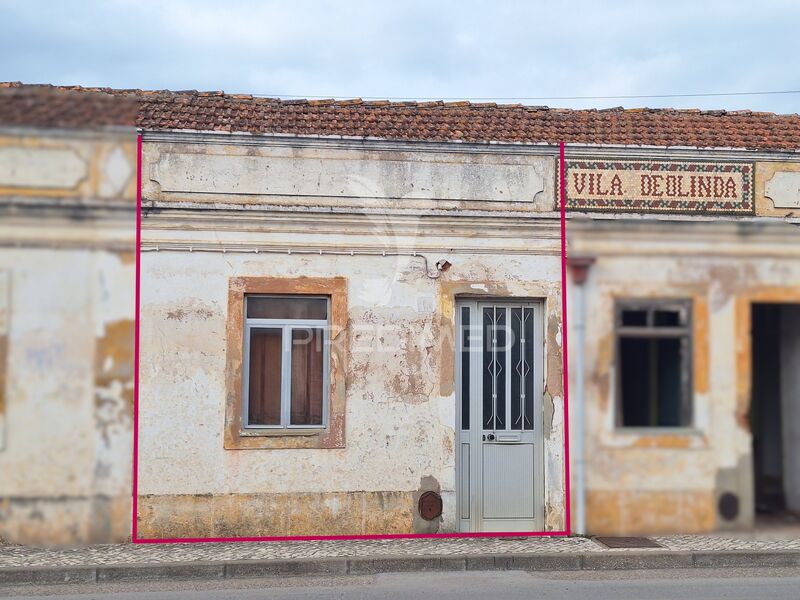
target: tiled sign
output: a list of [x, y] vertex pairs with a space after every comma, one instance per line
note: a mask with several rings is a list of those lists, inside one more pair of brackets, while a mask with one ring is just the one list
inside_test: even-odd
[[610, 211], [726, 214], [750, 214], [754, 213], [753, 188], [753, 165], [748, 163], [723, 162], [588, 160], [567, 160], [565, 165], [566, 187], [566, 205], [568, 209], [580, 211]]

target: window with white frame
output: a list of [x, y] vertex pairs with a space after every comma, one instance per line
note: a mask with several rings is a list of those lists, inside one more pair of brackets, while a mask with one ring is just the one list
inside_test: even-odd
[[243, 423], [245, 428], [258, 429], [323, 428], [327, 423], [329, 363], [329, 298], [322, 296], [288, 295], [245, 295], [245, 306]]

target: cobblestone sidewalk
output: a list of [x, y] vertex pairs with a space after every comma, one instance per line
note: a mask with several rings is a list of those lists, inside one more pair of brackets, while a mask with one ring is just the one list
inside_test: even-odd
[[[552, 553], [560, 554], [611, 553], [623, 553], [632, 551], [627, 549], [609, 549], [591, 539], [576, 537], [567, 538], [553, 537], [506, 538], [430, 538], [371, 540], [267, 542], [102, 545], [76, 548], [47, 549], [24, 546], [0, 546], [0, 568], [90, 566], [184, 563], [217, 561], [278, 560], [321, 558], [395, 557], [406, 558], [421, 556], [462, 556], [496, 554], [517, 555]], [[685, 536], [652, 537], [662, 548], [636, 549], [636, 552], [662, 552], [771, 551], [800, 551], [800, 539], [782, 540], [769, 540], [720, 536]]]

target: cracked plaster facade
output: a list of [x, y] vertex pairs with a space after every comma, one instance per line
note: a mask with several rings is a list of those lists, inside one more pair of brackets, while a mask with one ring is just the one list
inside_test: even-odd
[[[556, 532], [564, 527], [563, 400], [561, 381], [560, 256], [555, 191], [556, 149], [439, 145], [263, 139], [242, 143], [216, 136], [160, 134], [145, 140], [144, 247], [142, 258], [142, 407], [139, 527], [141, 537], [448, 532], [455, 529], [453, 303], [458, 296], [545, 298], [546, 306], [545, 403], [545, 529]], [[587, 327], [585, 353], [588, 529], [593, 533], [699, 532], [752, 525], [752, 452], [747, 417], [750, 400], [750, 303], [800, 303], [800, 247], [795, 226], [797, 161], [793, 157], [739, 156], [755, 163], [755, 216], [740, 219], [600, 218], [571, 214], [568, 232], [569, 254], [595, 257], [586, 286]], [[124, 540], [130, 533], [130, 481], [133, 299], [132, 208], [136, 143], [130, 138], [29, 134], [0, 137], [5, 165], [50, 165], [60, 151], [65, 168], [0, 172], [0, 193], [20, 210], [4, 219], [0, 274], [0, 538], [30, 543], [75, 543]], [[344, 445], [335, 448], [229, 449], [224, 444], [228, 288], [236, 277], [342, 277], [348, 282]], [[694, 316], [694, 423], [690, 431], [666, 435], [622, 432], [614, 428], [614, 355], [610, 313], [614, 297], [690, 297]], [[416, 498], [429, 488], [444, 496], [444, 517], [430, 524], [416, 515]], [[217, 174], [191, 166], [214, 166], [220, 157], [247, 157], [238, 176], [248, 184], [233, 190], [228, 168]], [[732, 524], [719, 518], [716, 502], [725, 490], [741, 497], [741, 516]], [[263, 170], [274, 166], [289, 180], [265, 187]], [[453, 264], [435, 280], [427, 276], [440, 258]], [[174, 153], [184, 167], [160, 182]], [[283, 253], [287, 249], [324, 249], [323, 255]], [[416, 175], [431, 189], [409, 188]], [[290, 178], [302, 171], [302, 186]], [[356, 164], [359, 178], [347, 179]], [[717, 154], [697, 151], [704, 160]]]

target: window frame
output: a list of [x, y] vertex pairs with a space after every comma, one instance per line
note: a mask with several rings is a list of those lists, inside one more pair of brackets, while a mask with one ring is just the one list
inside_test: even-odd
[[[330, 296], [314, 294], [281, 294], [248, 293], [244, 294], [243, 311], [244, 337], [242, 388], [242, 429], [246, 431], [269, 430], [325, 430], [328, 424], [330, 381], [330, 338], [331, 300]], [[249, 424], [249, 400], [250, 349], [251, 329], [281, 329], [281, 407], [279, 424]], [[292, 337], [292, 332], [297, 329], [323, 329], [322, 424], [291, 424]], [[327, 319], [279, 319], [247, 318], [247, 301], [253, 297], [271, 298], [325, 299]]]
[[[694, 302], [692, 298], [617, 298], [614, 302], [614, 350], [615, 372], [615, 414], [614, 422], [616, 430], [623, 432], [645, 432], [651, 434], [685, 432], [694, 432], [696, 411], [693, 388], [694, 376], [694, 352], [695, 336], [693, 314]], [[677, 426], [643, 425], [624, 425], [621, 350], [621, 341], [624, 337], [633, 338], [685, 339], [685, 359], [681, 365], [681, 413], [684, 424]], [[655, 311], [672, 308], [685, 312], [685, 321], [682, 325], [658, 327], [653, 324]], [[647, 310], [647, 325], [623, 325], [623, 313], [627, 310]]]
[[[221, 443], [226, 450], [237, 451], [293, 449], [340, 449], [346, 447], [348, 342], [349, 334], [348, 279], [342, 276], [322, 277], [299, 276], [295, 277], [234, 275], [228, 278], [228, 304], [225, 326], [224, 429]], [[327, 427], [312, 429], [266, 429], [244, 428], [242, 418], [243, 391], [244, 309], [244, 295], [305, 295], [328, 296], [330, 300], [329, 319], [330, 323], [328, 409]]]

